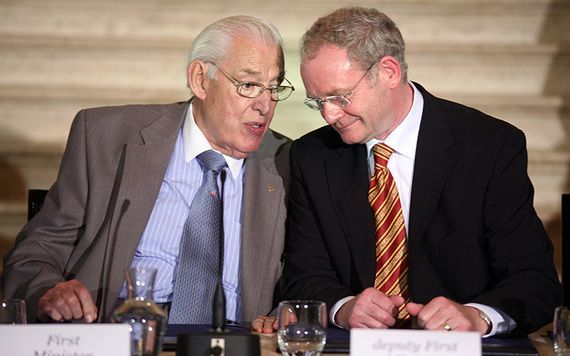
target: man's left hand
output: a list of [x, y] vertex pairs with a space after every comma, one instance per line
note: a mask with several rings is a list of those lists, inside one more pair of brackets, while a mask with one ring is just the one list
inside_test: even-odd
[[251, 331], [267, 334], [271, 334], [277, 330], [277, 320], [275, 316], [259, 316], [252, 322]]
[[418, 325], [422, 328], [428, 330], [437, 330], [476, 331], [483, 335], [487, 334], [488, 324], [480, 317], [479, 310], [473, 307], [460, 304], [452, 301], [444, 297], [436, 297], [425, 305], [411, 302], [407, 304], [406, 308], [410, 315], [417, 317]]

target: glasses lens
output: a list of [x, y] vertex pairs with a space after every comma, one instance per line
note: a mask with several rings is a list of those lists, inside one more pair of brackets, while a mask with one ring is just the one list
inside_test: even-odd
[[293, 88], [289, 86], [278, 86], [271, 90], [273, 100], [282, 101], [287, 99], [291, 94], [293, 90]]
[[245, 83], [240, 83], [240, 84], [237, 88], [239, 94], [245, 97], [251, 98], [255, 98], [258, 97], [265, 88], [260, 84], [256, 83], [244, 82]]
[[308, 107], [313, 110], [320, 111], [322, 107], [322, 103], [320, 100], [311, 98], [307, 98], [304, 100], [304, 104]]
[[339, 107], [343, 108], [349, 105], [350, 103], [349, 99], [348, 99], [344, 96], [330, 96], [332, 97], [328, 97], [326, 101], [330, 103]]

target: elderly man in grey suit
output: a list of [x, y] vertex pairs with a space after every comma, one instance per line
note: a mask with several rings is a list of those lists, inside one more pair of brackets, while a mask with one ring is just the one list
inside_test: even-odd
[[[156, 303], [174, 303], [178, 294], [189, 294], [183, 290], [175, 293], [177, 280], [182, 279], [183, 272], [176, 274], [186, 230], [185, 224], [194, 198], [206, 174], [198, 156], [205, 151], [216, 152], [215, 157], [223, 157], [223, 174], [217, 176], [217, 184], [223, 195], [223, 226], [225, 233], [223, 275], [223, 284], [227, 300], [227, 319], [237, 321], [251, 320], [257, 315], [266, 313], [272, 308], [274, 287], [280, 275], [289, 174], [288, 165], [289, 139], [269, 129], [277, 102], [286, 99], [294, 89], [284, 77], [284, 61], [281, 36], [273, 26], [260, 19], [246, 16], [234, 16], [217, 21], [205, 28], [192, 44], [187, 72], [188, 86], [194, 96], [188, 102], [166, 105], [136, 105], [88, 109], [78, 113], [73, 123], [57, 180], [48, 193], [42, 209], [21, 231], [13, 248], [4, 258], [3, 291], [6, 298], [21, 298], [27, 301], [29, 321], [81, 320], [87, 322], [109, 320], [115, 306], [127, 297], [124, 271], [133, 267], [152, 267], [158, 270], [154, 291]], [[182, 306], [181, 310], [206, 309], [211, 312], [211, 299], [200, 298], [195, 305]], [[190, 320], [191, 323], [210, 323], [203, 318]]]

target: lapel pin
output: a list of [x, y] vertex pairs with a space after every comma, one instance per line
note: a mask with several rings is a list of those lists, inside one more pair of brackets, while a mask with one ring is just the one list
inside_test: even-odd
[[275, 188], [273, 186], [269, 185], [267, 186], [266, 187], [267, 192], [274, 192], [275, 190]]

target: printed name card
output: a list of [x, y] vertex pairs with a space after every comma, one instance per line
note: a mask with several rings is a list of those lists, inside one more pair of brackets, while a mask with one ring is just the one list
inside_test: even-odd
[[0, 325], [0, 346], [2, 355], [44, 356], [130, 356], [130, 341], [129, 326], [125, 324], [35, 324], [33, 325]]
[[456, 332], [440, 331], [381, 329], [351, 329], [350, 340], [350, 355], [367, 356], [475, 356], [481, 356], [482, 350], [480, 335], [475, 332]]

